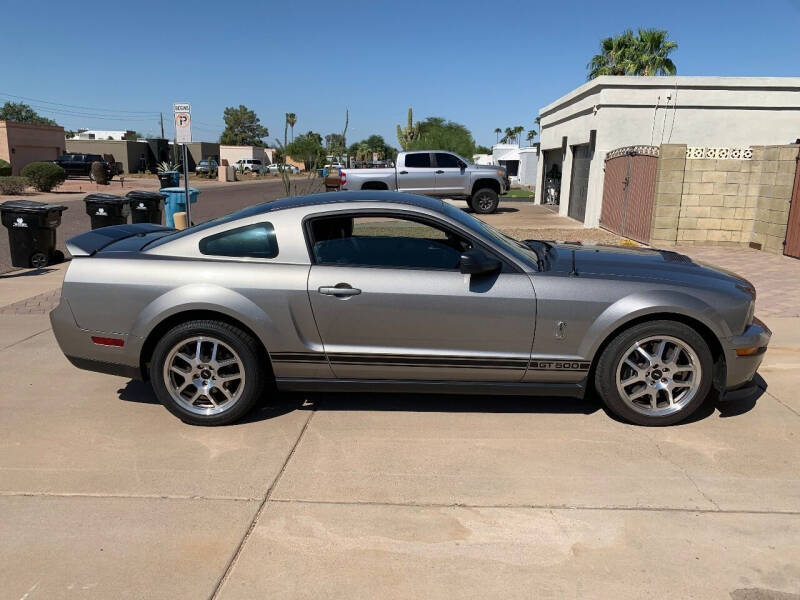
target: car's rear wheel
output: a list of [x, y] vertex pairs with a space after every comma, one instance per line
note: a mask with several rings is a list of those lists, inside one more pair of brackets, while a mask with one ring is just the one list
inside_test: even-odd
[[495, 212], [499, 203], [499, 198], [497, 193], [493, 190], [489, 188], [483, 188], [474, 192], [470, 199], [469, 204], [473, 211], [479, 214], [487, 214]]
[[197, 320], [177, 325], [161, 338], [155, 348], [150, 368], [150, 378], [157, 396], [168, 410], [187, 423], [199, 425], [224, 425], [238, 420], [251, 410], [258, 401], [264, 388], [265, 375], [260, 364], [257, 342], [249, 334], [229, 324], [211, 320]]
[[708, 345], [701, 335], [685, 324], [673, 321], [660, 320], [639, 324], [621, 333], [606, 347], [597, 364], [595, 375], [595, 386], [609, 410], [621, 418], [636, 424], [648, 426], [661, 426], [674, 424], [687, 418], [701, 406], [710, 392], [712, 383], [713, 358]]

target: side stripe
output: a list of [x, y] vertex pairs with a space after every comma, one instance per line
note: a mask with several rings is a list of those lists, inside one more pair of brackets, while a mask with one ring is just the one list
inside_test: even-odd
[[273, 361], [283, 363], [297, 363], [320, 364], [329, 361], [335, 365], [396, 366], [411, 367], [448, 368], [489, 369], [527, 369], [541, 371], [589, 371], [590, 362], [547, 359], [534, 357], [530, 359], [515, 357], [488, 357], [484, 358], [472, 357], [431, 355], [427, 356], [411, 355], [332, 353], [327, 356], [320, 352], [285, 352], [270, 354]]

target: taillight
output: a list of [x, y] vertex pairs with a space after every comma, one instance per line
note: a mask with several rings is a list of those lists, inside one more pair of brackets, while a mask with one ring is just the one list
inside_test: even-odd
[[346, 174], [344, 171], [340, 171], [340, 185], [343, 186], [346, 184]]
[[94, 343], [100, 345], [118, 347], [124, 346], [124, 339], [117, 338], [105, 337], [92, 336], [91, 338]]

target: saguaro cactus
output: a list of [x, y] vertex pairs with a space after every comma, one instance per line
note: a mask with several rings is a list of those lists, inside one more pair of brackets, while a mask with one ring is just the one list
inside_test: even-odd
[[397, 128], [397, 133], [398, 141], [404, 150], [408, 150], [413, 141], [419, 138], [420, 134], [420, 123], [413, 124], [413, 113], [412, 108], [408, 108], [408, 119], [406, 127], [401, 127], [398, 123]]

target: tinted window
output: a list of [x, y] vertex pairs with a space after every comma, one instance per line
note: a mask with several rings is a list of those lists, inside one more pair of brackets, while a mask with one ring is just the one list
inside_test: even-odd
[[435, 155], [438, 168], [460, 168], [462, 164], [460, 160], [453, 155], [445, 153], [436, 153]]
[[252, 163], [257, 165], [261, 165], [262, 164], [260, 160], [253, 160]]
[[396, 268], [458, 270], [461, 253], [465, 250], [471, 248], [471, 244], [460, 236], [435, 226], [403, 218], [377, 217], [334, 217], [318, 219], [312, 222], [313, 250], [315, 262], [319, 264]]
[[405, 158], [405, 166], [413, 168], [425, 168], [431, 166], [429, 153], [414, 153], [410, 154], [407, 154]]
[[277, 256], [278, 250], [277, 242], [272, 224], [265, 222], [235, 229], [204, 238], [200, 242], [199, 247], [202, 254], [218, 256], [264, 258], [273, 258]]

